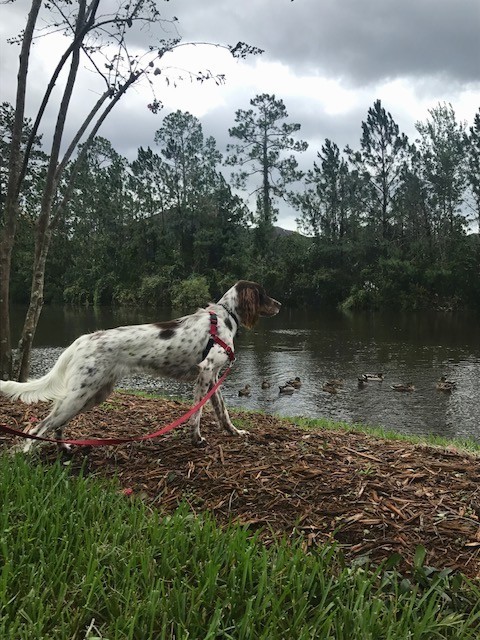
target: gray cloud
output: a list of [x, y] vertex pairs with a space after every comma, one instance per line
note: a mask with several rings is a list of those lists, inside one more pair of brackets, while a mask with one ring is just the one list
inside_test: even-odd
[[369, 83], [400, 77], [419, 78], [426, 75], [435, 75], [449, 80], [468, 82], [478, 81], [480, 77], [479, 61], [480, 51], [480, 5], [477, 0], [344, 0], [295, 0], [245, 0], [241, 3], [222, 0], [201, 3], [196, 0], [184, 0], [181, 6], [169, 3], [167, 11], [181, 11], [180, 29], [186, 39], [219, 39], [233, 42], [243, 40], [265, 49], [265, 58], [283, 61], [299, 73], [317, 71], [328, 76], [341, 77], [352, 84]]

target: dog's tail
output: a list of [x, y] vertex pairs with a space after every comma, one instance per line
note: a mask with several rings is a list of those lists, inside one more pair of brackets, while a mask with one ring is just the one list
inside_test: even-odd
[[65, 373], [71, 358], [70, 349], [66, 349], [60, 356], [51, 370], [41, 378], [30, 380], [26, 382], [6, 381], [0, 381], [0, 394], [5, 396], [13, 400], [20, 400], [27, 403], [32, 403], [40, 401], [51, 401], [64, 398], [65, 390]]

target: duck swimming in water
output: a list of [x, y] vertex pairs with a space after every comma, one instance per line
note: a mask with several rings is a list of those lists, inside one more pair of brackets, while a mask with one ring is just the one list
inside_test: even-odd
[[295, 390], [294, 387], [288, 384], [286, 384], [282, 386], [279, 386], [279, 393], [282, 394], [293, 394]]
[[399, 384], [395, 384], [391, 385], [391, 388], [396, 391], [403, 392], [411, 392], [415, 390], [415, 386], [411, 383], [404, 384], [398, 383]]
[[327, 380], [325, 384], [326, 384], [337, 387], [342, 387], [344, 383], [344, 380], [339, 378], [340, 379], [333, 379]]
[[322, 389], [324, 392], [328, 392], [329, 393], [334, 394], [338, 393], [338, 385], [332, 384], [332, 381], [328, 381], [323, 384]]
[[291, 386], [297, 389], [301, 387], [302, 384], [301, 381], [300, 377], [295, 377], [295, 378], [288, 381], [287, 381], [286, 385]]
[[440, 380], [438, 381], [436, 385], [436, 389], [442, 391], [446, 392], [450, 392], [454, 389], [456, 388], [456, 382], [448, 380], [447, 380], [446, 376], [441, 376]]
[[244, 388], [239, 390], [238, 393], [239, 396], [243, 397], [247, 397], [251, 395], [251, 391], [250, 390], [251, 388], [249, 384], [246, 384]]
[[364, 373], [358, 378], [359, 382], [377, 381], [382, 382], [384, 379], [384, 374], [382, 373]]

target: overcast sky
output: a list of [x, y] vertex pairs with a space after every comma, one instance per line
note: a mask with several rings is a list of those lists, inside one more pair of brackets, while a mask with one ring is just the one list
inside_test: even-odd
[[[429, 110], [441, 102], [451, 103], [459, 119], [471, 124], [480, 101], [480, 0], [282, 0], [171, 0], [156, 3], [165, 18], [178, 17], [176, 28], [184, 41], [234, 44], [241, 40], [265, 50], [264, 55], [243, 61], [232, 60], [225, 51], [202, 46], [184, 48], [164, 59], [165, 65], [189, 68], [194, 71], [204, 68], [226, 75], [226, 83], [218, 87], [213, 83], [182, 82], [176, 89], [159, 82], [156, 94], [165, 107], [156, 117], [145, 106], [153, 99], [150, 90], [141, 87], [130, 91], [102, 127], [100, 134], [109, 139], [118, 152], [133, 160], [139, 146], [154, 146], [153, 138], [165, 115], [178, 108], [200, 118], [205, 135], [214, 135], [221, 153], [229, 141], [228, 128], [234, 125], [235, 110], [249, 108], [249, 100], [259, 93], [270, 93], [283, 100], [289, 113], [288, 121], [301, 123], [300, 137], [310, 144], [300, 161], [302, 168], [310, 168], [325, 139], [330, 138], [342, 149], [346, 144], [358, 148], [362, 121], [375, 100], [379, 99], [411, 141], [415, 138], [415, 122], [427, 120]], [[30, 4], [27, 0], [0, 5], [0, 99], [12, 102], [15, 95], [19, 48], [6, 42], [23, 28]], [[27, 114], [33, 115], [52, 68], [64, 46], [60, 35], [38, 40], [31, 60]], [[91, 72], [84, 71], [68, 121], [68, 131], [73, 131], [81, 115], [100, 91]], [[164, 23], [161, 28], [135, 34], [139, 48], [160, 35], [171, 37], [176, 35], [172, 27]], [[279, 225], [295, 229], [295, 212], [282, 206]], [[45, 141], [51, 128], [50, 115], [45, 122]], [[112, 0], [102, 0], [102, 4], [112, 4]]]

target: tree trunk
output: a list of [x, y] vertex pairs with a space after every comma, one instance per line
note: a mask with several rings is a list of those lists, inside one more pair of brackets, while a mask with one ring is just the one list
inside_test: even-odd
[[268, 147], [267, 132], [266, 128], [264, 132], [263, 149], [263, 157], [262, 161], [263, 167], [263, 223], [267, 229], [272, 221], [271, 211], [270, 190], [269, 174], [268, 153]]
[[30, 301], [25, 320], [21, 338], [18, 345], [18, 359], [17, 357], [15, 376], [19, 381], [24, 381], [28, 378], [31, 350], [33, 339], [44, 302], [43, 296], [44, 288], [45, 267], [51, 238], [51, 230], [47, 229], [42, 236], [40, 247], [33, 266], [32, 285]]
[[6, 199], [4, 207], [4, 225], [0, 242], [0, 379], [7, 379], [11, 377], [12, 371], [12, 362], [10, 324], [10, 308], [9, 304], [10, 290], [11, 259], [15, 235], [16, 223], [19, 208], [18, 201], [19, 182], [21, 174], [22, 158], [21, 145], [25, 107], [26, 84], [30, 51], [35, 25], [42, 2], [38, 0], [32, 0], [32, 3], [23, 37], [20, 58], [17, 87], [15, 114], [10, 151], [9, 172]]
[[5, 205], [5, 223], [0, 244], [0, 379], [5, 380], [10, 378], [12, 373], [11, 369], [12, 363], [10, 322], [9, 291], [12, 253], [14, 242], [16, 221], [18, 209], [15, 201]]

